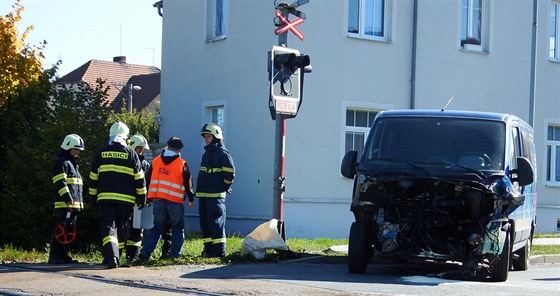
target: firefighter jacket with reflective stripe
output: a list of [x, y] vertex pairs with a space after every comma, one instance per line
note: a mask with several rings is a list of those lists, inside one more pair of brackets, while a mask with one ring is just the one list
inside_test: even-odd
[[203, 148], [206, 150], [202, 157], [200, 169], [197, 180], [196, 195], [199, 198], [226, 198], [226, 193], [230, 188], [235, 177], [235, 168], [233, 162], [233, 160], [228, 151], [223, 145], [222, 140], [215, 140], [211, 143]]
[[194, 194], [192, 190], [192, 177], [187, 162], [178, 155], [170, 156], [165, 156], [164, 153], [154, 159], [147, 175], [149, 175], [149, 182], [148, 199], [164, 199], [178, 203], [183, 203], [185, 194], [188, 196], [189, 201], [193, 201], [194, 197]]
[[114, 142], [111, 144], [100, 148], [94, 156], [92, 163], [92, 168], [90, 173], [89, 194], [96, 198], [97, 202], [126, 203], [131, 205], [145, 201], [146, 195], [146, 185], [141, 163], [139, 158], [136, 152], [129, 148]]
[[[67, 150], [59, 149], [57, 153], [57, 158], [54, 163], [52, 171], [52, 182], [54, 186], [54, 192], [53, 196], [54, 200], [54, 209], [64, 209], [71, 208], [80, 212], [83, 210], [83, 182], [76, 160]], [[66, 204], [73, 199], [74, 203], [70, 205]]]

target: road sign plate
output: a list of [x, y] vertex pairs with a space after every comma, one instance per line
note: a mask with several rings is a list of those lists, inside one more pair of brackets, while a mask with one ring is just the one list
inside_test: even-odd
[[277, 113], [290, 115], [297, 114], [298, 104], [298, 102], [294, 100], [280, 99], [281, 100], [277, 99], [275, 101], [275, 109]]

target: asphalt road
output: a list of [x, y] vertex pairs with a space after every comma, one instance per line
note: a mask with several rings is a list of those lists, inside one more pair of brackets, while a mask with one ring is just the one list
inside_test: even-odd
[[135, 267], [106, 270], [101, 265], [79, 264], [64, 265], [30, 264], [0, 264], [0, 294], [9, 295], [176, 295], [322, 295], [424, 295], [428, 296], [441, 295], [537, 295], [560, 295], [560, 265], [555, 263], [539, 264], [531, 264], [529, 270], [522, 272], [511, 272], [507, 282], [499, 283], [460, 279], [443, 275], [455, 266], [436, 264], [398, 264], [380, 261], [369, 265], [366, 274], [352, 274], [348, 272], [345, 256], [286, 261], [281, 263], [202, 266], [181, 265], [158, 268]]

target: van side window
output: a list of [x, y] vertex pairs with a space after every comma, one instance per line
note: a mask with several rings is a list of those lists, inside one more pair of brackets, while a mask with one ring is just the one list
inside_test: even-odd
[[532, 134], [525, 131], [522, 131], [521, 135], [523, 151], [522, 152], [522, 156], [528, 159], [533, 166], [535, 165], [535, 158], [533, 154], [533, 150], [532, 148], [533, 138]]
[[517, 168], [517, 157], [521, 156], [521, 144], [519, 135], [519, 131], [518, 127], [513, 127], [512, 130], [513, 150], [513, 154], [510, 154], [511, 158], [510, 159], [510, 169], [512, 170]]

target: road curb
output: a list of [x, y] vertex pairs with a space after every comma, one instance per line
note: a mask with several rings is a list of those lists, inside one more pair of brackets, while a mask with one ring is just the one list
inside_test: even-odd
[[532, 264], [547, 263], [560, 263], [560, 254], [547, 254], [545, 255], [541, 255], [531, 256], [529, 260], [529, 262]]

